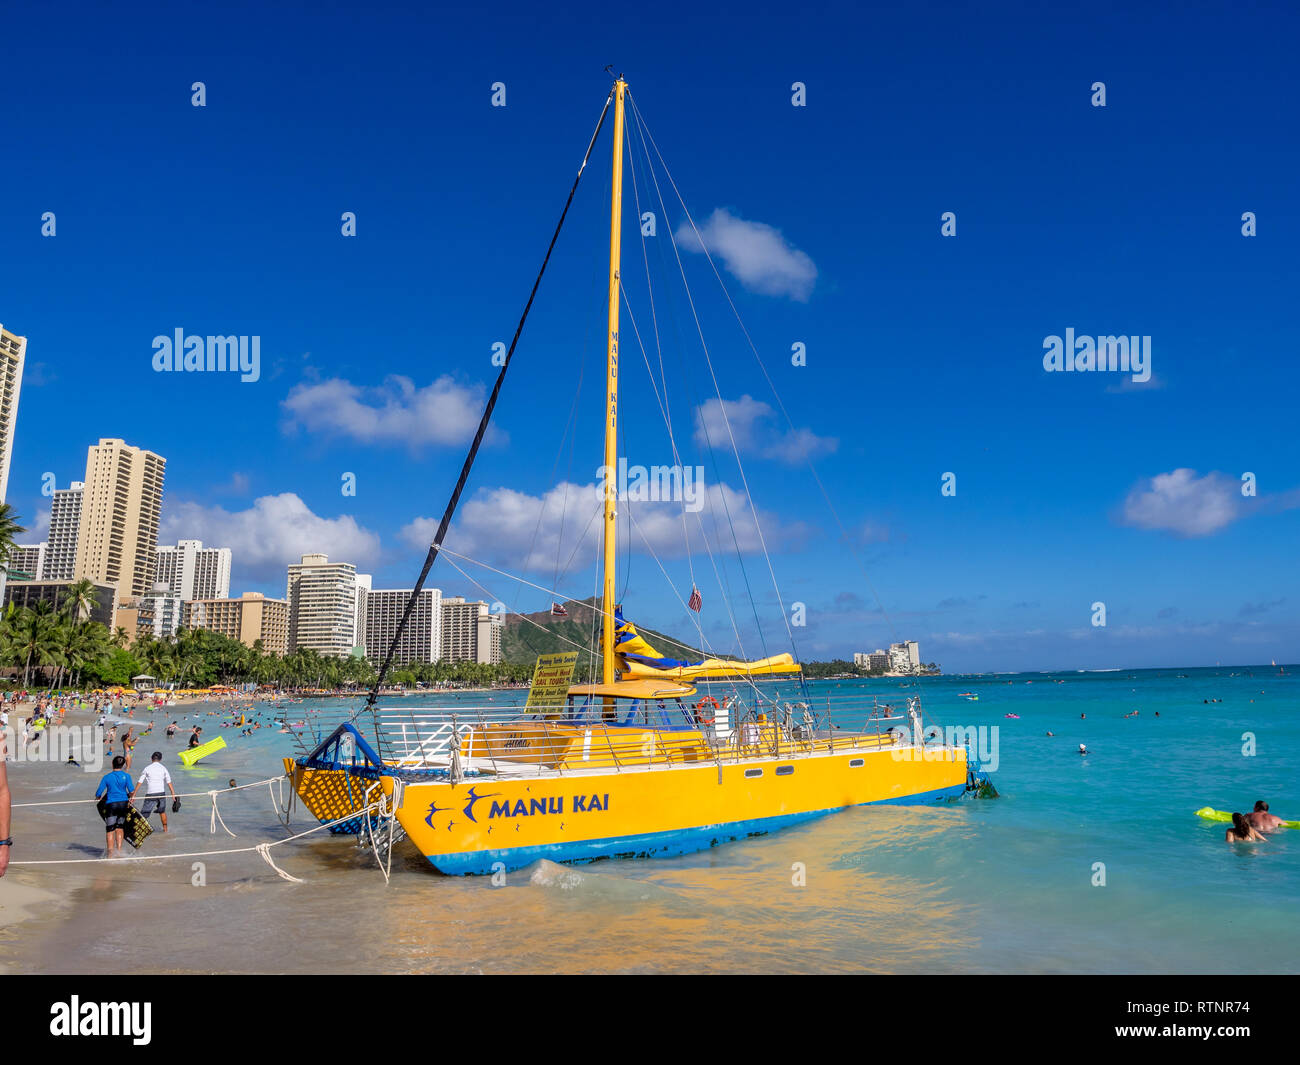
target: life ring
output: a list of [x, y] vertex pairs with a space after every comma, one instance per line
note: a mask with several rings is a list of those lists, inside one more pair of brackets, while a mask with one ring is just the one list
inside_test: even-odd
[[695, 711], [695, 716], [698, 723], [704, 725], [713, 725], [715, 722], [715, 716], [705, 717], [702, 711], [706, 704], [711, 704], [715, 715], [720, 705], [717, 699], [711, 696], [705, 696], [696, 704]]

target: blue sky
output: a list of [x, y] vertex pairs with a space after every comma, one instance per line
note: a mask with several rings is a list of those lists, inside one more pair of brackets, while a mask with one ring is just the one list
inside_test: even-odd
[[[0, 323], [30, 339], [7, 500], [33, 525], [48, 511], [41, 475], [80, 479], [89, 443], [116, 435], [168, 458], [163, 538], [193, 537], [234, 548], [233, 590], [283, 594], [284, 565], [309, 549], [356, 562], [381, 588], [411, 585], [493, 376], [492, 343], [509, 339], [607, 90], [606, 62], [626, 72], [635, 101], [718, 266], [794, 428], [787, 423], [702, 255], [680, 242], [718, 386], [703, 359], [670, 244], [685, 217], [672, 201], [646, 244], [675, 435], [684, 463], [704, 465], [725, 597], [697, 535], [685, 549], [677, 506], [629, 507], [641, 531], [618, 579], [629, 615], [688, 637], [692, 573], [704, 596], [703, 635], [718, 649], [776, 652], [791, 642], [718, 410], [725, 404], [776, 574], [798, 655], [824, 659], [910, 637], [948, 670], [1215, 664], [1300, 659], [1296, 325], [1296, 14], [1285, 5], [1160, 7], [865, 5], [579, 6], [541, 16], [513, 3], [491, 8], [319, 4], [203, 7], [18, 4], [6, 9], [6, 71], [0, 83]], [[609, 153], [605, 129], [526, 330], [450, 546], [550, 587], [559, 557], [565, 593], [591, 594], [593, 552], [577, 541], [599, 462]], [[1043, 371], [1044, 338], [1066, 332], [1151, 336], [1153, 379]], [[261, 378], [154, 372], [152, 339], [175, 331], [261, 337]], [[623, 326], [625, 448], [632, 463], [672, 463], [666, 430], [625, 311]], [[623, 270], [635, 321], [658, 369], [630, 183]], [[550, 597], [470, 568], [492, 597], [524, 610], [544, 609]], [[440, 560], [432, 582], [448, 593], [485, 594]], [[654, 195], [638, 141], [631, 158], [642, 198]], [[804, 459], [810, 455], [835, 504], [832, 516]], [[340, 234], [342, 212], [356, 212], [357, 236]], [[1258, 496], [1241, 496], [1242, 473], [1256, 475]], [[793, 343], [806, 344], [807, 366], [790, 365]], [[191, 106], [193, 82], [206, 84], [206, 107]], [[491, 106], [493, 82], [506, 84], [506, 107]], [[807, 106], [792, 107], [792, 83], [805, 83]], [[42, 213], [55, 212], [56, 236], [41, 236]]]

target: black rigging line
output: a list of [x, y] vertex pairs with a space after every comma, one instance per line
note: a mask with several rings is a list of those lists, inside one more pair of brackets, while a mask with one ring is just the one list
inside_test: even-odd
[[518, 341], [582, 176], [617, 88], [610, 91], [554, 232], [484, 411], [458, 480], [447, 505], [420, 574], [372, 688], [362, 709], [373, 709], [383, 682], [426, 580], [439, 552], [489, 423]]

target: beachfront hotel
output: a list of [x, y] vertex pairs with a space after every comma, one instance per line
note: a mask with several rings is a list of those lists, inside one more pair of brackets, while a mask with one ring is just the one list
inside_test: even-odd
[[[6, 497], [14, 434], [26, 347], [26, 338], [18, 336], [0, 326], [0, 504], [5, 501]], [[0, 596], [8, 579], [7, 570], [12, 563], [10, 559], [5, 567], [0, 569]]]
[[0, 504], [6, 500], [15, 426], [22, 380], [27, 340], [10, 332], [0, 325]]
[[231, 548], [205, 548], [200, 540], [179, 540], [176, 545], [156, 547], [155, 586], [161, 584], [184, 601], [209, 600], [227, 600], [230, 593]]
[[354, 629], [353, 646], [360, 649], [364, 655], [366, 649], [366, 637], [369, 595], [372, 587], [372, 576], [367, 574], [357, 574], [356, 579], [354, 617]]
[[[180, 596], [168, 593], [165, 589], [157, 589], [153, 594], [135, 599], [136, 615], [136, 633], [147, 628], [156, 638], [163, 639], [175, 637], [179, 632], [182, 626], [184, 603]], [[123, 612], [119, 608], [119, 615]]]
[[462, 596], [442, 598], [441, 611], [441, 658], [449, 662], [464, 661], [493, 664], [501, 663], [501, 637], [505, 616], [492, 614], [487, 603], [480, 601], [467, 602]]
[[[393, 657], [393, 663], [400, 664], [437, 662], [442, 656], [442, 592], [438, 589], [424, 588], [421, 592]], [[365, 646], [372, 659], [379, 662], [392, 644], [400, 621], [414, 589], [381, 589], [370, 591], [366, 597], [366, 615]]]
[[55, 489], [52, 497], [50, 526], [47, 536], [44, 578], [50, 580], [72, 580], [75, 571], [77, 544], [84, 491], [84, 481], [73, 481], [67, 489]]
[[288, 626], [287, 652], [291, 653], [300, 647], [314, 650], [323, 655], [341, 656], [350, 654], [358, 644], [358, 613], [363, 604], [364, 586], [369, 580], [364, 574], [360, 583], [354, 565], [349, 563], [330, 563], [324, 554], [302, 555], [301, 563], [289, 565], [287, 582]]
[[288, 648], [288, 625], [289, 609], [287, 600], [269, 599], [257, 592], [247, 592], [235, 599], [226, 597], [198, 599], [188, 604], [187, 627], [219, 632], [250, 647], [260, 638], [264, 652], [284, 655]]
[[[38, 601], [47, 601], [57, 613], [61, 608], [71, 581], [28, 581], [15, 579], [8, 582], [4, 589], [4, 607], [14, 604], [18, 607], [34, 607]], [[117, 608], [117, 594], [115, 585], [94, 581], [94, 603], [89, 612], [88, 618], [112, 629]]]
[[139, 598], [153, 593], [156, 543], [161, 510], [166, 460], [158, 454], [126, 444], [122, 439], [106, 438], [89, 448], [79, 524], [73, 577], [116, 585], [120, 598]]
[[6, 565], [6, 576], [10, 579], [41, 581], [44, 577], [47, 546], [45, 542], [32, 545], [14, 545]]
[[853, 658], [855, 666], [879, 672], [886, 672], [904, 675], [913, 675], [921, 673], [921, 663], [919, 653], [919, 644], [915, 641], [905, 641], [891, 644], [888, 651], [878, 649], [870, 653], [862, 652], [854, 653]]

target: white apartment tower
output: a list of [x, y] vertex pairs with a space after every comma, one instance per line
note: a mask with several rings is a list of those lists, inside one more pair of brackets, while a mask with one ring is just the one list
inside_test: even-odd
[[6, 500], [7, 484], [11, 461], [14, 433], [23, 373], [27, 340], [6, 330], [0, 324], [0, 504]]
[[[438, 661], [442, 656], [442, 622], [441, 613], [442, 595], [439, 589], [424, 588], [421, 592], [393, 658], [394, 664], [429, 663]], [[397, 632], [397, 628], [414, 589], [371, 590], [366, 597], [366, 632], [365, 645], [368, 657], [377, 665], [381, 663]]]
[[52, 499], [50, 525], [46, 544], [45, 579], [71, 581], [75, 572], [77, 545], [85, 482], [73, 481], [67, 489], [55, 489]]
[[362, 649], [364, 655], [366, 648], [367, 616], [369, 597], [373, 581], [372, 576], [367, 574], [358, 574], [356, 578], [355, 623], [353, 645]]
[[915, 674], [920, 672], [919, 645], [915, 640], [891, 644], [889, 650], [889, 659], [891, 671], [902, 674]]
[[324, 554], [302, 555], [301, 563], [289, 565], [286, 598], [288, 605], [288, 652], [292, 653], [300, 647], [314, 650], [323, 655], [345, 656], [357, 645], [357, 618], [358, 604], [364, 592], [359, 590], [355, 566], [348, 563], [330, 563]]
[[137, 617], [137, 633], [147, 628], [158, 638], [168, 638], [176, 636], [182, 627], [183, 601], [180, 596], [171, 594], [162, 589], [156, 589], [154, 594], [142, 597], [136, 600]]
[[28, 580], [40, 581], [44, 579], [47, 544], [43, 542], [33, 545], [16, 545], [11, 553], [6, 566], [6, 577], [13, 577], [18, 574], [25, 574]]
[[231, 548], [204, 548], [202, 542], [197, 540], [179, 540], [175, 546], [158, 546], [154, 583], [166, 585], [169, 592], [185, 601], [204, 599], [229, 599]]

